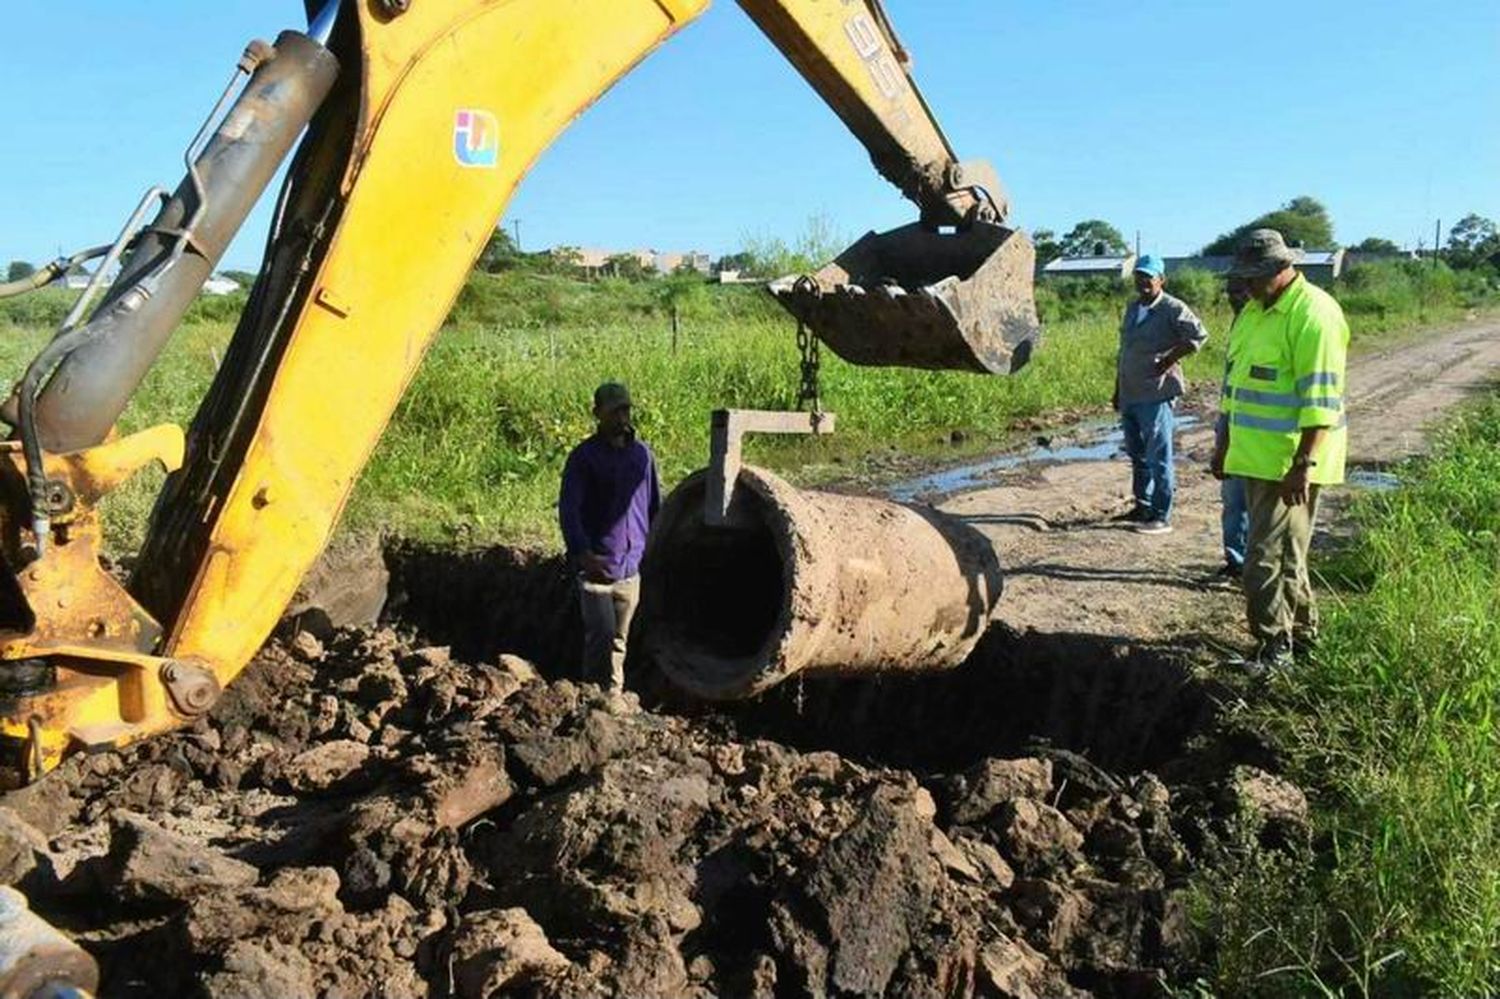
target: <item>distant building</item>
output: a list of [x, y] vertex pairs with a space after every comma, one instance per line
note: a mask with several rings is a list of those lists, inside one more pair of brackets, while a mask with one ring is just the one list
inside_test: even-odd
[[554, 257], [571, 256], [574, 263], [584, 271], [587, 276], [596, 277], [611, 274], [616, 267], [616, 263], [620, 258], [633, 259], [644, 270], [654, 269], [655, 252], [649, 249], [617, 250], [594, 247], [559, 247], [550, 251]]
[[1333, 250], [1293, 250], [1302, 257], [1297, 263], [1297, 267], [1311, 282], [1325, 288], [1331, 287], [1342, 272], [1345, 258], [1345, 251], [1341, 248]]
[[686, 265], [705, 275], [711, 274], [712, 258], [708, 254], [696, 251], [680, 252], [666, 252], [649, 249], [616, 250], [594, 247], [558, 247], [550, 251], [554, 257], [560, 258], [566, 255], [590, 277], [609, 276], [620, 259], [633, 259], [643, 270], [669, 274], [677, 270], [679, 266]]
[[708, 254], [695, 251], [690, 251], [683, 253], [666, 252], [655, 254], [654, 267], [659, 273], [670, 274], [685, 266], [700, 273], [707, 275], [711, 273], [712, 259]]
[[[231, 278], [215, 274], [207, 278], [199, 293], [214, 296], [229, 295], [241, 290], [241, 285]], [[62, 281], [62, 286], [70, 290], [81, 291], [87, 288], [93, 277], [90, 272], [79, 271], [65, 276]], [[107, 287], [113, 284], [115, 275], [110, 273], [103, 281], [103, 286]]]
[[1043, 276], [1067, 278], [1080, 277], [1111, 277], [1124, 280], [1130, 276], [1136, 257], [1132, 254], [1121, 256], [1098, 256], [1067, 258], [1058, 258], [1048, 263], [1041, 271]]
[[1342, 272], [1356, 266], [1389, 261], [1421, 259], [1417, 251], [1404, 249], [1394, 252], [1380, 252], [1362, 251], [1350, 249], [1346, 251], [1343, 259]]
[[1197, 270], [1219, 275], [1227, 274], [1233, 262], [1233, 256], [1225, 255], [1221, 256], [1202, 256], [1168, 257], [1163, 260], [1168, 278], [1180, 270]]
[[720, 284], [764, 284], [768, 283], [765, 279], [746, 274], [740, 270], [734, 269], [722, 268], [715, 272], [714, 277]]

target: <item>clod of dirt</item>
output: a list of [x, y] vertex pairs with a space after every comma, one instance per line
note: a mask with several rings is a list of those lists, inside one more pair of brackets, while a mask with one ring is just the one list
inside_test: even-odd
[[796, 962], [811, 992], [882, 995], [902, 959], [923, 934], [937, 889], [941, 869], [931, 849], [931, 802], [919, 802], [920, 790], [886, 786], [877, 788], [863, 802], [853, 823], [820, 852], [800, 886], [789, 886], [786, 898], [773, 909], [773, 934], [779, 938], [779, 948]]
[[103, 878], [122, 899], [146, 901], [177, 901], [218, 889], [230, 889], [254, 885], [260, 877], [257, 869], [251, 865], [228, 857], [202, 844], [169, 832], [143, 816], [118, 809], [111, 816], [110, 850], [102, 865]]
[[1286, 780], [1251, 766], [1239, 766], [1234, 769], [1219, 790], [1219, 803], [1227, 813], [1247, 823], [1266, 842], [1273, 845], [1287, 845], [1306, 842], [1310, 835], [1310, 814], [1308, 802], [1302, 790]]
[[284, 777], [295, 791], [305, 792], [326, 790], [360, 769], [370, 757], [371, 749], [363, 743], [352, 740], [337, 740], [318, 745], [299, 754], [290, 761], [284, 771]]
[[1021, 798], [1045, 800], [1053, 789], [1053, 768], [1050, 760], [1033, 758], [1011, 759], [992, 759], [984, 760], [963, 774], [943, 782], [949, 818], [955, 823], [970, 824], [981, 822], [1008, 799]]
[[979, 952], [977, 966], [978, 986], [987, 994], [1002, 999], [1081, 999], [1089, 994], [1072, 987], [1054, 966], [1049, 965], [1045, 957], [1022, 941], [1001, 939], [986, 946]]
[[571, 962], [549, 943], [542, 928], [521, 908], [482, 910], [467, 914], [455, 932], [452, 944], [454, 987], [459, 999], [485, 999], [504, 988], [513, 988], [540, 980], [558, 976], [570, 968]]
[[1059, 867], [1070, 870], [1080, 862], [1084, 837], [1063, 813], [1052, 807], [1024, 798], [1012, 798], [1002, 804], [993, 819], [992, 826], [998, 834], [1001, 849], [1008, 860], [1020, 870], [1032, 873]]
[[41, 865], [49, 862], [47, 838], [38, 830], [26, 822], [10, 808], [0, 807], [0, 884], [11, 886], [19, 884]]
[[4, 795], [5, 807], [19, 818], [48, 837], [59, 836], [76, 819], [83, 806], [83, 802], [70, 792], [68, 775], [76, 770], [82, 760], [67, 760], [52, 779], [37, 782]]
[[176, 946], [189, 954], [208, 958], [198, 976], [202, 994], [218, 999], [258, 996], [383, 996], [392, 999], [419, 999], [428, 993], [414, 960], [421, 939], [441, 928], [441, 916], [423, 918], [398, 895], [390, 895], [384, 908], [366, 915], [347, 914], [338, 900], [339, 879], [331, 869], [284, 869], [266, 887], [216, 891], [193, 900], [177, 924]]
[[299, 630], [288, 644], [289, 650], [293, 655], [305, 662], [313, 663], [321, 660], [325, 654], [325, 649], [321, 640], [309, 630]]

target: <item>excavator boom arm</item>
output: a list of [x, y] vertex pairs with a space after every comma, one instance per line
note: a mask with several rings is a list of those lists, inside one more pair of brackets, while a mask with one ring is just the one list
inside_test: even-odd
[[900, 43], [879, 0], [738, 0], [739, 4], [866, 147], [878, 172], [919, 206], [924, 221], [934, 224], [959, 224], [977, 216], [989, 222], [1004, 222], [1008, 210], [994, 170], [984, 161], [961, 163], [912, 77], [910, 57]]

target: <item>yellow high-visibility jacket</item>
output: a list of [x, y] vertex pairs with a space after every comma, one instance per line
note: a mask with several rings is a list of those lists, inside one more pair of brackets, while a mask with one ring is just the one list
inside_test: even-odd
[[1255, 300], [1248, 303], [1234, 324], [1228, 371], [1221, 406], [1229, 421], [1229, 446], [1225, 462], [1226, 474], [1279, 482], [1289, 471], [1304, 427], [1331, 427], [1315, 454], [1308, 479], [1318, 485], [1343, 483], [1347, 451], [1345, 371], [1349, 331], [1342, 309], [1334, 298], [1299, 275], [1268, 310]]

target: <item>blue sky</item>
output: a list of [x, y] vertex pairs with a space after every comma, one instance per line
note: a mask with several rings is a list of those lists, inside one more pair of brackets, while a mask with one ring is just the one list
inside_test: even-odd
[[[1500, 4], [1492, 0], [1335, 0], [1274, 6], [1236, 1], [1165, 0], [1145, 5], [1087, 0], [887, 0], [888, 11], [915, 59], [917, 77], [960, 155], [992, 159], [1008, 187], [1019, 225], [1063, 231], [1081, 218], [1103, 217], [1157, 253], [1189, 253], [1220, 233], [1301, 193], [1324, 200], [1345, 243], [1380, 234], [1411, 246], [1470, 211], [1500, 218]], [[793, 238], [818, 214], [848, 236], [909, 221], [914, 212], [872, 170], [862, 149], [731, 1], [718, 0], [713, 9], [611, 91], [546, 154], [507, 209], [527, 248], [561, 244], [731, 252], [751, 233]], [[109, 239], [146, 186], [178, 182], [180, 150], [217, 94], [245, 40], [303, 24], [298, 0], [75, 0], [6, 0], [0, 83], [7, 111], [0, 165], [0, 259], [46, 260], [57, 252]], [[269, 208], [263, 203], [225, 259], [228, 267], [254, 267]]]

